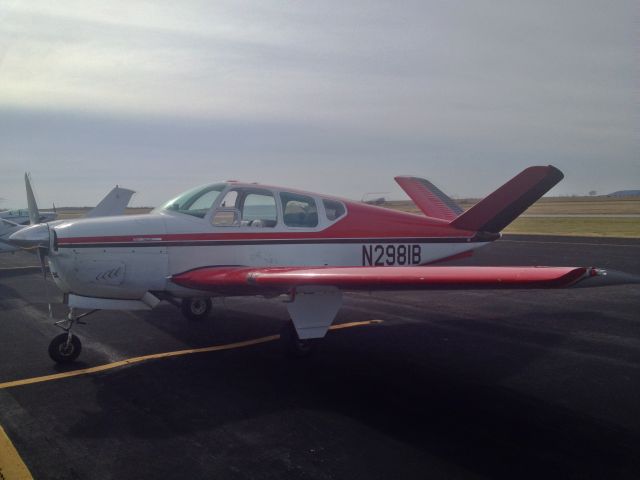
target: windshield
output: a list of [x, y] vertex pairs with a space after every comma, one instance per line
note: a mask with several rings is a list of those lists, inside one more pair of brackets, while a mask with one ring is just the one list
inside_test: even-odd
[[220, 193], [227, 185], [225, 183], [197, 187], [179, 195], [162, 206], [161, 209], [165, 210], [174, 211], [185, 214], [191, 215], [196, 217], [203, 218], [210, 209]]

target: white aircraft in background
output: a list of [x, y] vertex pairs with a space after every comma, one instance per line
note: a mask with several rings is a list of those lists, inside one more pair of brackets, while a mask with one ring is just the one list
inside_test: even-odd
[[[21, 248], [10, 244], [7, 241], [12, 234], [29, 226], [44, 223], [51, 225], [56, 225], [57, 212], [39, 212], [31, 184], [29, 175], [25, 172], [25, 182], [28, 206], [28, 210], [15, 210], [4, 212], [0, 212], [0, 253], [13, 252]], [[90, 218], [122, 215], [132, 196], [135, 192], [131, 190], [116, 186], [104, 197], [96, 207], [88, 212], [85, 217]]]
[[[18, 209], [16, 210], [8, 210], [0, 212], [0, 221], [6, 224], [25, 225], [30, 225], [29, 209]], [[54, 206], [54, 211], [39, 212], [39, 219], [38, 223], [46, 223], [57, 219], [57, 213]]]
[[0, 212], [0, 222], [6, 226], [23, 226], [49, 222], [57, 219], [57, 213], [54, 206], [54, 211], [42, 212], [38, 210], [30, 181], [30, 175], [25, 172], [25, 183], [27, 194], [28, 208], [26, 209], [11, 210]]

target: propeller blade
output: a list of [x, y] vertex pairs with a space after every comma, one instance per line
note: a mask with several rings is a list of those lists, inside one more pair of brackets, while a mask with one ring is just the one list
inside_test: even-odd
[[33, 225], [40, 223], [40, 216], [35, 197], [30, 181], [30, 177], [28, 173], [25, 173], [25, 182], [27, 198], [29, 213], [30, 224]]
[[45, 259], [48, 249], [43, 247], [38, 247], [38, 255], [40, 262], [41, 270], [43, 275], [45, 295], [48, 307], [48, 312], [49, 318], [53, 318], [52, 307], [50, 299], [47, 278], [47, 269]]

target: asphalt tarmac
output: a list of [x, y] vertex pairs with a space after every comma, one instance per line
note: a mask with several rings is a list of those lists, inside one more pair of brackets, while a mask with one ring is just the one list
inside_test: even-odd
[[[348, 327], [331, 331], [313, 357], [301, 360], [284, 357], [275, 337], [287, 318], [285, 306], [278, 301], [248, 298], [217, 301], [210, 320], [197, 323], [186, 321], [175, 307], [165, 303], [152, 312], [98, 312], [75, 330], [84, 343], [80, 360], [66, 369], [54, 365], [46, 353], [49, 342], [59, 331], [48, 318], [43, 282], [36, 269], [7, 269], [38, 264], [34, 256], [21, 253], [0, 257], [0, 401], [0, 424], [34, 479], [307, 479], [595, 478], [640, 478], [640, 285], [549, 291], [507, 291], [403, 292], [347, 295], [336, 322]], [[483, 265], [578, 265], [603, 267], [640, 274], [640, 240], [627, 240], [516, 236], [504, 238], [460, 263]], [[152, 359], [80, 375], [55, 377], [36, 383], [7, 386], [6, 382], [91, 368], [139, 356], [219, 345], [226, 349]], [[0, 478], [11, 478], [5, 466]], [[56, 306], [56, 315], [64, 314], [63, 306]], [[51, 295], [60, 298], [50, 281]], [[236, 343], [254, 339], [262, 343]]]

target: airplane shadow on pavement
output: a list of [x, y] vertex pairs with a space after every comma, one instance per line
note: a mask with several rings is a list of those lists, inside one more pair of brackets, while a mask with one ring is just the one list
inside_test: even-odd
[[[401, 478], [422, 478], [435, 461], [494, 478], [623, 478], [640, 472], [640, 462], [634, 452], [640, 451], [640, 435], [562, 406], [501, 386], [499, 381], [526, 367], [542, 351], [528, 348], [509, 358], [501, 354], [499, 342], [486, 341], [482, 347], [489, 357], [486, 365], [467, 369], [454, 361], [451, 366], [432, 355], [424, 341], [429, 335], [421, 325], [394, 325], [332, 334], [316, 357], [302, 360], [283, 359], [276, 344], [156, 362], [91, 377], [91, 402], [70, 420], [66, 437], [79, 441], [113, 439], [113, 448], [122, 441], [139, 444], [140, 454], [171, 468], [180, 454], [201, 459], [191, 465], [194, 477], [241, 461], [247, 469], [269, 466], [267, 478], [287, 474], [290, 461], [305, 466], [310, 475], [318, 466], [299, 451], [301, 446], [320, 448], [327, 468], [340, 476], [356, 474], [362, 478], [385, 478], [393, 472]], [[447, 332], [450, 354], [455, 357], [458, 345], [469, 341], [464, 335]], [[561, 334], [538, 339], [547, 346], [564, 341]]]

